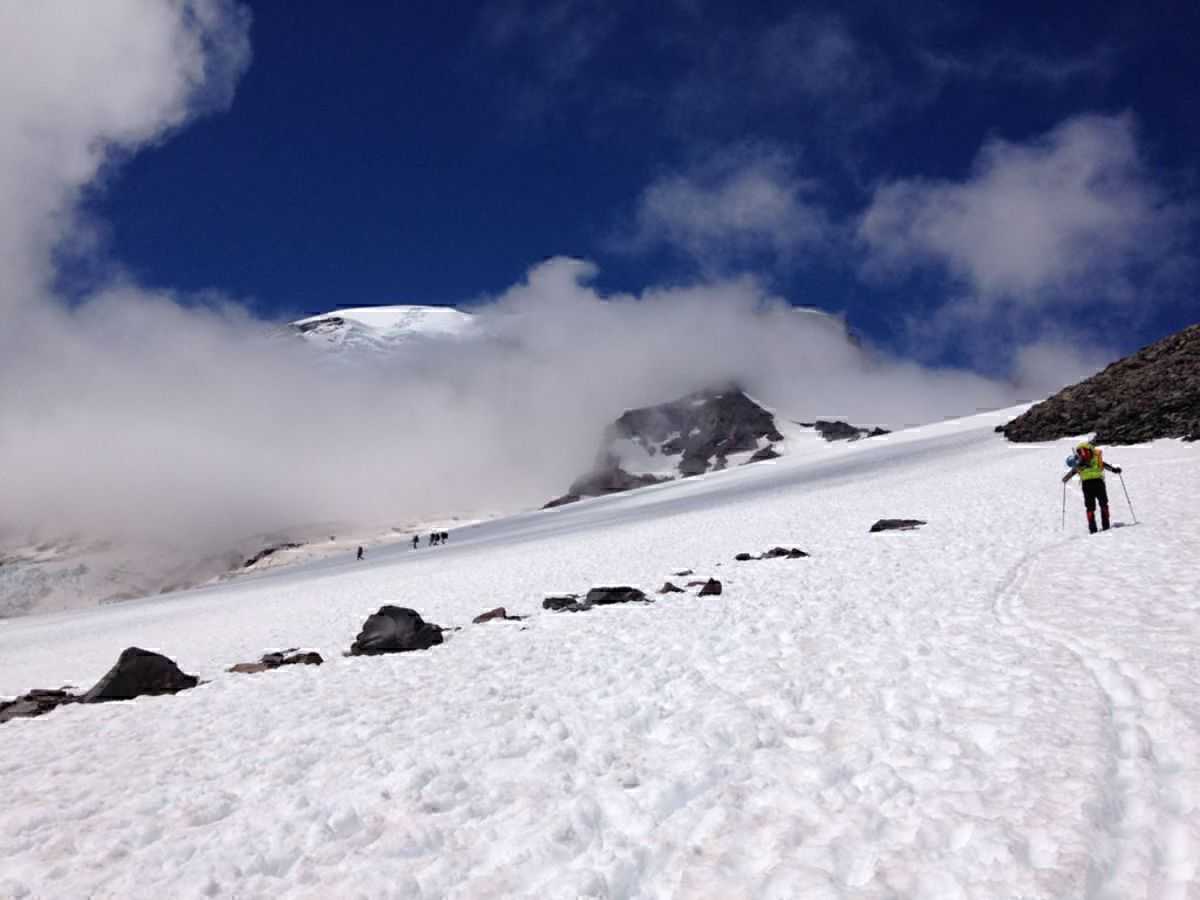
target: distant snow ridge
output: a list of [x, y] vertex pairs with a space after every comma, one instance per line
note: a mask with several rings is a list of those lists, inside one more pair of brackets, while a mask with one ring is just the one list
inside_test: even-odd
[[336, 349], [389, 351], [399, 345], [413, 340], [432, 339], [437, 340], [471, 338], [479, 331], [476, 316], [454, 308], [416, 305], [346, 308], [290, 322], [292, 331], [311, 343]]

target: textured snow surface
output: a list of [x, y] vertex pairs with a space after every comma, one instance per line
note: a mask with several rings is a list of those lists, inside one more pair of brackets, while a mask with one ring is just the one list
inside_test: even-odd
[[[1067, 531], [1060, 531], [1062, 460], [1070, 443], [1012, 447], [990, 430], [1011, 411], [923, 429], [457, 530], [446, 548], [377, 550], [365, 563], [323, 561], [225, 586], [73, 614], [14, 620], [0, 625], [0, 692], [94, 682], [128, 644], [163, 651], [210, 682], [182, 695], [61, 711], [0, 726], [0, 897], [225, 897], [1170, 898], [1200, 898], [1200, 531], [1194, 483], [1197, 448], [1172, 442], [1113, 450], [1143, 523], [1088, 537], [1078, 487], [1069, 487]], [[381, 658], [342, 658], [364, 617], [385, 602], [411, 606], [442, 626], [465, 625], [432, 651]], [[670, 595], [649, 606], [600, 608], [583, 614], [541, 612], [545, 594], [627, 582], [651, 591], [682, 567], [724, 581], [723, 596]], [[329, 662], [252, 676], [226, 675], [224, 667], [290, 645], [320, 649]], [[734, 563], [734, 554], [780, 544], [805, 548], [812, 558]], [[878, 517], [919, 517], [930, 524], [912, 532], [866, 533]], [[471, 626], [472, 616], [500, 604], [531, 619]], [[1115, 521], [1131, 523], [1119, 480], [1109, 476]]]

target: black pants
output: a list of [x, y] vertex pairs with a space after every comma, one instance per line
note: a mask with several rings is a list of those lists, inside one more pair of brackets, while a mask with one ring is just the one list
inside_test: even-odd
[[1089, 530], [1093, 532], [1097, 531], [1094, 517], [1097, 500], [1100, 506], [1102, 523], [1103, 528], [1107, 530], [1110, 526], [1108, 498], [1104, 478], [1096, 478], [1082, 481], [1082, 487], [1089, 526]]

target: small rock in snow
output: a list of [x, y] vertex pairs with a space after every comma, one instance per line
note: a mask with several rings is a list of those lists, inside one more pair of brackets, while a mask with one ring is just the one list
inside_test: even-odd
[[677, 593], [685, 593], [684, 589], [681, 588], [668, 581], [658, 590], [658, 594]]
[[923, 520], [907, 519], [881, 519], [874, 523], [869, 529], [869, 533], [874, 533], [891, 530], [912, 530], [927, 523]]
[[498, 607], [481, 614], [473, 619], [473, 624], [480, 624], [497, 619], [503, 620], [518, 621], [525, 617], [508, 615], [504, 607]]
[[703, 586], [700, 591], [698, 596], [713, 596], [722, 594], [722, 584], [719, 580], [713, 579], [709, 579]]

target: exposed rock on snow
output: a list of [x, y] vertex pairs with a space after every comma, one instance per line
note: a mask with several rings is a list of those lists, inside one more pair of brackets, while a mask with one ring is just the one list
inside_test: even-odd
[[1092, 433], [1099, 444], [1136, 444], [1162, 438], [1182, 438], [1189, 441], [1200, 440], [1200, 325], [1193, 325], [1106, 367], [1103, 371], [1058, 393], [997, 429], [1013, 442], [1040, 442]]
[[324, 661], [320, 654], [314, 651], [300, 652], [294, 647], [287, 650], [264, 654], [258, 663], [238, 663], [227, 670], [232, 673], [252, 674], [270, 670], [289, 665], [321, 665]]
[[80, 697], [63, 689], [34, 689], [12, 701], [0, 703], [0, 724], [16, 718], [34, 717], [46, 714], [62, 705], [79, 702]]
[[892, 530], [913, 530], [920, 526], [927, 524], [925, 521], [912, 519], [882, 519], [875, 522], [869, 529], [869, 533], [874, 533]]
[[498, 607], [477, 616], [472, 620], [474, 624], [480, 624], [495, 620], [501, 620], [518, 621], [525, 617], [521, 616], [510, 616], [504, 607]]
[[797, 548], [786, 548], [777, 546], [772, 548], [764, 553], [761, 558], [766, 559], [785, 558], [792, 559], [807, 558], [809, 554]]
[[776, 546], [757, 556], [745, 552], [735, 555], [735, 561], [741, 562], [782, 558], [793, 559], [807, 558], [810, 554], [797, 548], [788, 548]]
[[546, 598], [543, 602], [543, 608], [552, 611], [583, 612], [596, 606], [638, 602], [651, 603], [650, 598], [639, 589], [627, 586], [618, 587], [600, 587], [591, 589], [581, 602], [576, 595], [563, 595]]
[[[753, 454], [747, 462], [778, 457], [779, 453], [769, 445], [783, 440], [772, 415], [734, 386], [719, 389], [700, 391], [670, 402], [626, 411], [606, 430], [593, 471], [575, 480], [566, 494], [548, 503], [545, 508], [564, 505], [586, 496], [599, 496], [656, 484], [680, 476], [687, 477], [727, 468], [731, 454]], [[666, 459], [678, 456], [680, 461], [671, 465]]]
[[249, 568], [280, 551], [284, 550], [301, 548], [303, 544], [296, 542], [285, 542], [267, 547], [245, 560], [242, 564], [242, 568]]
[[551, 509], [577, 502], [583, 498], [580, 495], [568, 493], [546, 503], [542, 508], [545, 509]]
[[350, 649], [350, 655], [372, 655], [428, 649], [443, 642], [442, 629], [437, 625], [425, 622], [417, 612], [408, 608], [386, 605], [366, 619], [359, 634]]
[[585, 601], [588, 605], [608, 605], [635, 602], [651, 602], [645, 593], [636, 588], [625, 586], [619, 587], [600, 587], [591, 589], [586, 596]]
[[684, 589], [680, 588], [667, 580], [658, 592], [659, 594], [676, 593], [685, 593]]
[[586, 496], [590, 497], [626, 491], [659, 483], [670, 479], [649, 475], [633, 475], [625, 471], [613, 459], [606, 460], [607, 468], [598, 469], [576, 480], [570, 487], [568, 493], [547, 503], [543, 508], [548, 509], [575, 502]]
[[183, 673], [174, 661], [163, 655], [131, 646], [121, 653], [116, 664], [88, 691], [80, 698], [80, 702], [93, 703], [126, 700], [145, 695], [173, 694], [196, 686], [200, 682], [197, 677]]
[[719, 580], [713, 579], [709, 579], [701, 588], [699, 592], [699, 596], [712, 596], [721, 595], [723, 590], [722, 584]]
[[747, 464], [780, 458], [781, 454], [775, 450], [774, 445], [769, 445], [752, 454], [745, 464]]
[[578, 595], [571, 594], [547, 597], [543, 601], [543, 609], [551, 611], [583, 611], [588, 607], [578, 602]]
[[886, 429], [877, 427], [873, 428], [868, 428], [852, 425], [844, 421], [817, 420], [810, 423], [798, 423], [805, 427], [814, 428], [826, 441], [852, 440], [882, 436], [891, 433]]

